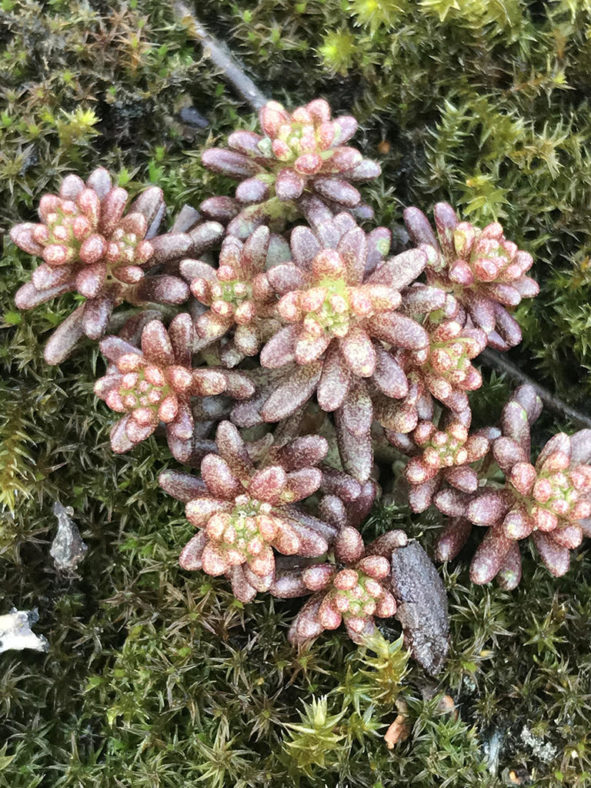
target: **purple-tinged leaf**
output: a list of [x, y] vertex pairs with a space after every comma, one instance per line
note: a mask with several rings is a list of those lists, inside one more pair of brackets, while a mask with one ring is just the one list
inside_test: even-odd
[[456, 214], [451, 205], [442, 201], [434, 206], [433, 214], [438, 233], [439, 241], [444, 253], [446, 257], [450, 258], [455, 256], [455, 251], [453, 243], [453, 231], [459, 222]]
[[436, 560], [441, 561], [453, 560], [457, 556], [468, 539], [472, 529], [472, 525], [466, 518], [461, 517], [453, 520], [445, 528], [438, 540], [435, 554]]
[[295, 325], [293, 326], [287, 326], [279, 330], [266, 344], [263, 348], [260, 355], [260, 360], [261, 366], [272, 369], [278, 368], [295, 361], [295, 349], [296, 341], [299, 331], [299, 326]]
[[350, 184], [344, 180], [328, 178], [315, 178], [313, 182], [314, 188], [316, 192], [326, 199], [344, 206], [352, 208], [359, 204], [361, 197], [360, 193]]
[[168, 333], [162, 322], [158, 320], [152, 320], [143, 329], [141, 340], [141, 349], [146, 358], [159, 366], [164, 366], [173, 365], [175, 362], [172, 346]]
[[129, 438], [127, 434], [127, 427], [130, 420], [130, 416], [126, 416], [115, 423], [110, 432], [110, 441], [112, 452], [119, 454], [124, 453], [133, 448], [134, 444]]
[[202, 497], [207, 490], [206, 486], [202, 479], [183, 472], [171, 470], [161, 472], [158, 478], [159, 486], [167, 493], [176, 499], [186, 503], [193, 499]]
[[415, 207], [409, 207], [404, 210], [403, 215], [404, 222], [411, 238], [415, 244], [427, 244], [437, 249], [438, 243], [430, 223], [425, 214], [419, 209]]
[[235, 179], [242, 179], [255, 175], [261, 169], [258, 165], [247, 157], [240, 153], [221, 148], [211, 148], [204, 151], [202, 155], [202, 164], [211, 170]]
[[362, 282], [365, 271], [366, 260], [367, 256], [367, 245], [365, 233], [359, 227], [355, 227], [344, 234], [338, 243], [337, 250], [346, 265], [349, 281], [353, 284], [358, 284]]
[[372, 376], [376, 368], [377, 358], [373, 343], [367, 333], [360, 327], [352, 327], [346, 336], [339, 340], [339, 347], [347, 366], [353, 375], [364, 378]]
[[373, 381], [380, 390], [388, 397], [399, 399], [405, 397], [408, 393], [408, 383], [406, 375], [400, 366], [391, 354], [376, 343], [374, 346], [376, 353], [376, 367], [373, 376]]
[[489, 583], [498, 573], [503, 565], [509, 551], [514, 546], [514, 541], [506, 537], [500, 528], [492, 529], [492, 528], [487, 531], [483, 540], [477, 549], [470, 567], [470, 578], [475, 584], [482, 585]]
[[183, 304], [189, 297], [190, 293], [188, 285], [179, 277], [168, 275], [157, 275], [155, 276], [147, 276], [139, 282], [135, 289], [135, 295], [138, 300], [166, 304]]
[[67, 281], [60, 285], [46, 289], [38, 290], [32, 282], [28, 282], [21, 286], [15, 295], [15, 303], [17, 307], [22, 310], [30, 309], [75, 289], [75, 281]]
[[298, 226], [292, 230], [290, 238], [290, 244], [294, 262], [303, 269], [308, 269], [312, 261], [321, 250], [318, 240], [312, 231], [308, 227]]
[[497, 580], [500, 587], [507, 591], [512, 591], [518, 586], [522, 576], [521, 559], [520, 551], [518, 545], [514, 543], [509, 549], [502, 565], [497, 575]]
[[245, 130], [239, 130], [230, 134], [228, 138], [228, 143], [229, 147], [238, 152], [250, 156], [260, 156], [261, 154], [258, 145], [262, 139], [261, 135], [251, 131]]
[[105, 294], [94, 299], [87, 301], [84, 306], [82, 321], [82, 328], [85, 335], [91, 339], [96, 340], [102, 337], [106, 330], [114, 305], [113, 297], [109, 294]]
[[261, 411], [261, 415], [264, 421], [271, 422], [280, 421], [293, 413], [305, 403], [312, 395], [320, 378], [322, 366], [319, 362], [299, 368], [285, 377], [267, 400]]
[[225, 460], [217, 455], [211, 454], [205, 456], [201, 464], [201, 474], [204, 481], [208, 488], [214, 496], [218, 496], [223, 499], [230, 499], [235, 497], [244, 491], [240, 483]]
[[324, 437], [317, 435], [306, 435], [297, 438], [279, 450], [279, 456], [282, 464], [287, 470], [292, 471], [315, 466], [324, 459], [328, 451], [328, 442]]
[[480, 494], [469, 503], [466, 513], [466, 517], [473, 523], [477, 525], [491, 526], [497, 524], [504, 516], [513, 502], [513, 498], [511, 494], [502, 490], [490, 490]]
[[268, 183], [255, 176], [241, 182], [237, 188], [235, 194], [236, 199], [243, 204], [249, 204], [262, 202], [268, 198], [270, 192], [270, 188]]
[[559, 545], [552, 539], [552, 535], [538, 532], [534, 532], [533, 536], [533, 540], [543, 562], [551, 574], [555, 577], [559, 577], [563, 575], [568, 571], [570, 564], [570, 549]]
[[85, 305], [83, 304], [64, 320], [53, 333], [46, 345], [44, 351], [44, 358], [47, 364], [54, 365], [61, 363], [71, 352], [78, 341], [83, 335], [82, 321]]
[[305, 585], [301, 572], [297, 570], [290, 571], [278, 572], [269, 590], [270, 594], [277, 598], [296, 598], [310, 594], [310, 589]]
[[395, 347], [416, 350], [426, 347], [429, 343], [429, 337], [426, 331], [416, 321], [395, 312], [381, 314], [369, 320], [367, 325], [372, 334], [379, 339], [390, 343]]
[[284, 201], [293, 201], [298, 199], [303, 192], [306, 182], [305, 178], [294, 170], [289, 168], [285, 168], [280, 171], [275, 184], [275, 191], [279, 200]]
[[268, 279], [277, 294], [281, 296], [293, 290], [299, 289], [303, 287], [305, 282], [304, 277], [300, 268], [292, 263], [284, 263], [273, 266], [267, 273]]
[[340, 531], [334, 543], [334, 550], [336, 558], [342, 563], [349, 564], [356, 562], [361, 558], [364, 552], [364, 544], [362, 536], [357, 529], [347, 526]]
[[366, 181], [375, 179], [380, 177], [382, 170], [380, 165], [378, 162], [368, 159], [364, 159], [356, 165], [352, 171], [348, 171], [346, 174], [347, 179], [353, 181]]
[[206, 199], [198, 206], [202, 214], [207, 218], [221, 223], [224, 225], [231, 221], [240, 211], [240, 207], [233, 198], [222, 196], [217, 196]]
[[426, 264], [426, 255], [420, 249], [412, 249], [387, 260], [382, 265], [378, 266], [374, 273], [370, 277], [368, 281], [372, 283], [380, 284], [384, 284], [399, 290], [416, 280], [424, 269]]
[[112, 187], [112, 181], [109, 173], [104, 167], [99, 167], [94, 170], [86, 181], [86, 186], [92, 189], [96, 192], [100, 199], [104, 198], [111, 189]]
[[318, 403], [321, 409], [327, 412], [331, 412], [341, 407], [348, 392], [351, 380], [351, 373], [345, 365], [336, 342], [330, 345], [326, 353], [317, 392]]
[[43, 247], [33, 239], [33, 231], [39, 225], [32, 223], [21, 223], [11, 228], [9, 235], [13, 243], [21, 249], [29, 254], [39, 256], [43, 253]]
[[493, 455], [498, 465], [504, 473], [508, 473], [515, 464], [521, 462], [527, 462], [529, 458], [523, 448], [514, 439], [502, 436], [493, 442], [492, 447]]

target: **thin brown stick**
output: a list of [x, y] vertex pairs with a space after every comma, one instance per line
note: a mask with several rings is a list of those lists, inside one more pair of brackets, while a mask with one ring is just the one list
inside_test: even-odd
[[256, 111], [265, 105], [268, 100], [246, 73], [231, 53], [220, 43], [210, 35], [188, 6], [180, 0], [173, 3], [173, 10], [176, 17], [185, 27], [189, 35], [201, 44], [205, 53], [220, 70], [226, 79], [235, 89], [238, 94]]
[[484, 349], [479, 358], [483, 363], [523, 384], [529, 384], [534, 388], [547, 409], [585, 428], [591, 428], [591, 417], [572, 407], [550, 392], [524, 373], [512, 362], [492, 349]]

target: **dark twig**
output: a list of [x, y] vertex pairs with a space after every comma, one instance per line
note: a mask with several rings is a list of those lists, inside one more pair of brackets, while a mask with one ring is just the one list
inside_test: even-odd
[[265, 105], [268, 100], [246, 73], [229, 51], [207, 32], [188, 6], [181, 2], [173, 2], [173, 9], [176, 17], [185, 27], [189, 35], [201, 44], [205, 53], [221, 71], [226, 79], [235, 89], [240, 96], [256, 111]]
[[[257, 112], [268, 100], [227, 49], [208, 33], [187, 5], [180, 0], [173, 3], [174, 14], [186, 28], [190, 36], [201, 43], [206, 53], [244, 100]], [[586, 428], [591, 428], [591, 418], [565, 403], [521, 371], [515, 364], [491, 349], [487, 349], [478, 357], [485, 365], [498, 371], [523, 384], [527, 383], [534, 387], [546, 407], [553, 412]]]
[[479, 357], [483, 363], [523, 384], [529, 384], [535, 389], [547, 409], [585, 428], [591, 428], [591, 417], [577, 410], [561, 400], [521, 371], [515, 364], [491, 349], [485, 349]]

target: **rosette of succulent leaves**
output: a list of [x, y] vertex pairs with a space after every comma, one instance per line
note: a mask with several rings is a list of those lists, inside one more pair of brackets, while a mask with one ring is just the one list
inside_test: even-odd
[[350, 115], [333, 118], [328, 103], [319, 98], [290, 112], [274, 101], [260, 111], [260, 133], [237, 130], [223, 147], [205, 150], [203, 165], [239, 182], [233, 195], [210, 196], [196, 209], [184, 206], [169, 231], [158, 230], [166, 212], [162, 191], [153, 185], [128, 204], [128, 194], [100, 167], [86, 179], [68, 175], [57, 193], [41, 197], [38, 221], [16, 225], [10, 233], [13, 243], [40, 261], [16, 296], [18, 308], [28, 309], [69, 293], [76, 293], [75, 308], [45, 345], [45, 359], [52, 365], [64, 360], [83, 336], [99, 342], [108, 367], [94, 390], [120, 418], [111, 431], [112, 450], [125, 453], [153, 433], [165, 432], [173, 458], [200, 473], [165, 471], [160, 478], [163, 489], [186, 503], [187, 518], [198, 530], [180, 554], [182, 567], [228, 577], [236, 596], [245, 603], [265, 590], [279, 597], [311, 596], [292, 626], [290, 638], [298, 644], [342, 623], [356, 642], [372, 631], [375, 618], [394, 615], [389, 555], [407, 542], [404, 533], [395, 530], [366, 545], [361, 532], [379, 489], [380, 466], [374, 461], [373, 446], [383, 436], [409, 459], [405, 470], [410, 506], [417, 512], [433, 505], [452, 518], [437, 547], [440, 560], [456, 556], [473, 523], [488, 529], [472, 563], [472, 580], [483, 584], [498, 575], [507, 588], [516, 586], [521, 572], [517, 542], [531, 534], [543, 561], [555, 575], [567, 570], [569, 552], [589, 529], [589, 431], [552, 438], [533, 465], [529, 455], [529, 425], [540, 412], [534, 390], [521, 387], [504, 410], [501, 427], [472, 432], [468, 394], [483, 382], [473, 362], [487, 345], [503, 350], [519, 343], [522, 334], [510, 310], [538, 292], [536, 283], [526, 275], [533, 258], [506, 238], [497, 222], [482, 229], [460, 221], [448, 203], [434, 206], [436, 232], [420, 210], [410, 207], [404, 214], [413, 247], [391, 257], [389, 229], [360, 227], [373, 217], [355, 184], [379, 177], [381, 168], [348, 144], [358, 125]]

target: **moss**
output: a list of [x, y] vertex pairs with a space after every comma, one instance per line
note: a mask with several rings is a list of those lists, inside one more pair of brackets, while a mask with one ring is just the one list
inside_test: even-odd
[[[1, 271], [0, 489], [5, 511], [0, 522], [0, 608], [39, 606], [41, 630], [52, 644], [48, 655], [4, 653], [0, 681], [0, 786], [318, 786], [500, 786], [516, 783], [577, 788], [591, 784], [591, 745], [587, 717], [591, 667], [588, 644], [591, 562], [583, 546], [568, 576], [555, 581], [528, 559], [518, 592], [470, 586], [464, 557], [444, 571], [452, 610], [452, 657], [436, 686], [411, 664], [399, 687], [377, 655], [359, 653], [339, 634], [327, 635], [298, 655], [284, 637], [297, 605], [264, 597], [245, 608], [234, 600], [224, 582], [180, 572], [176, 554], [190, 532], [179, 505], [157, 492], [156, 474], [171, 461], [163, 444], [153, 438], [128, 457], [113, 456], [107, 442], [110, 416], [92, 395], [92, 381], [103, 366], [90, 344], [60, 369], [44, 367], [40, 351], [46, 334], [67, 311], [66, 300], [20, 315], [11, 300], [25, 274], [26, 258], [6, 242]], [[589, 398], [591, 354], [589, 334], [591, 161], [589, 155], [589, 87], [591, 8], [586, 1], [562, 0], [546, 3], [426, 0], [419, 4], [349, 0], [202, 0], [199, 15], [241, 58], [264, 91], [293, 105], [324, 94], [337, 110], [353, 110], [364, 123], [358, 146], [384, 163], [385, 177], [369, 194], [381, 222], [399, 224], [402, 205], [448, 199], [476, 223], [500, 216], [509, 236], [534, 252], [542, 295], [520, 311], [525, 344], [511, 355], [531, 374], [582, 407]], [[133, 191], [150, 182], [159, 182], [174, 210], [224, 187], [223, 180], [202, 168], [198, 154], [239, 121], [249, 127], [255, 121], [174, 20], [167, 4], [148, 0], [124, 3], [7, 1], [0, 3], [0, 70], [3, 104], [0, 120], [0, 226], [30, 219], [37, 196], [73, 167], [83, 174], [101, 162]], [[75, 579], [57, 576], [47, 550], [56, 526], [50, 510], [55, 499], [73, 507], [89, 552]], [[394, 503], [377, 512], [367, 531], [378, 535], [391, 518], [428, 544], [438, 525], [432, 513], [412, 518]], [[473, 401], [480, 423], [499, 412], [508, 384], [492, 375]], [[396, 693], [406, 702], [412, 736], [388, 751], [381, 737], [396, 714]], [[179, 108], [191, 105], [210, 121], [207, 129], [190, 128], [179, 119]], [[455, 713], [441, 709], [441, 693], [454, 697]], [[540, 444], [551, 426], [548, 416], [535, 433]], [[401, 635], [394, 625], [383, 632], [393, 642]]]

